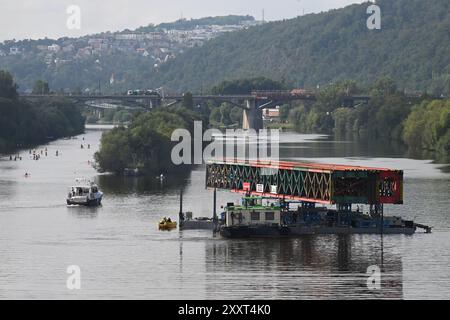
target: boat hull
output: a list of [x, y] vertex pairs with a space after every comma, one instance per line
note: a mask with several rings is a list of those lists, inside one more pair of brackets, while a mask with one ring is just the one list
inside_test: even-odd
[[92, 199], [80, 201], [77, 200], [67, 199], [67, 205], [75, 205], [91, 207], [100, 206], [101, 204], [102, 198], [98, 198], [96, 199]]
[[220, 230], [220, 235], [225, 238], [253, 238], [276, 237], [295, 237], [305, 235], [341, 234], [400, 234], [411, 235], [416, 232], [416, 228], [408, 228], [404, 227], [394, 228], [385, 228], [381, 231], [380, 228], [360, 228], [338, 227], [290, 227], [268, 226], [240, 226], [236, 227], [222, 227]]
[[206, 221], [200, 220], [189, 220], [182, 222], [180, 225], [180, 230], [214, 230], [215, 226], [215, 225], [214, 221], [210, 220], [204, 220]]
[[158, 228], [161, 230], [172, 230], [177, 228], [177, 223], [175, 222], [166, 222], [164, 223], [160, 223], [158, 224]]

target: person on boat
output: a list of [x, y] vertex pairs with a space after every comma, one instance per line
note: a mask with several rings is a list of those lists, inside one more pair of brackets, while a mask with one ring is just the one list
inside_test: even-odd
[[167, 221], [168, 223], [172, 223], [172, 222], [171, 218], [168, 218]]

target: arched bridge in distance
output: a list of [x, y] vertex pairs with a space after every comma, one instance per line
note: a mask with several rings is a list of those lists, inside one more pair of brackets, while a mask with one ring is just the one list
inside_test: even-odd
[[[238, 95], [192, 95], [194, 105], [200, 105], [210, 101], [221, 103], [226, 102], [243, 109], [243, 129], [251, 129], [258, 130], [263, 129], [263, 123], [262, 110], [268, 108], [274, 108], [279, 105], [295, 101], [316, 101], [316, 96], [315, 92], [302, 89], [295, 89], [291, 91], [254, 91], [250, 94]], [[113, 109], [119, 106], [130, 109], [148, 110], [157, 107], [163, 107], [172, 106], [181, 103], [185, 96], [181, 94], [177, 95], [95, 95], [35, 95], [31, 94], [22, 96], [27, 99], [34, 100], [64, 97], [83, 104], [99, 114], [108, 109]], [[354, 107], [355, 105], [369, 102], [370, 96], [348, 96], [344, 101], [344, 106], [349, 107]]]

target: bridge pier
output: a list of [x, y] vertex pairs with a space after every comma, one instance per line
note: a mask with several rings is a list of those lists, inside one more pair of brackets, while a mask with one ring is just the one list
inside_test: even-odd
[[252, 129], [258, 131], [263, 129], [263, 121], [262, 112], [263, 111], [258, 108], [257, 107], [257, 103], [255, 99], [251, 100], [246, 100], [247, 107], [248, 108], [244, 109], [243, 116], [243, 129], [246, 130], [250, 130]]

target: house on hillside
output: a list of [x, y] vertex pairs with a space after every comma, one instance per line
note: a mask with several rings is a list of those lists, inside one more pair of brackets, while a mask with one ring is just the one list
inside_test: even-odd
[[11, 47], [10, 50], [9, 54], [12, 55], [16, 55], [20, 54], [21, 50], [20, 52], [20, 48], [13, 46], [15, 47]]

